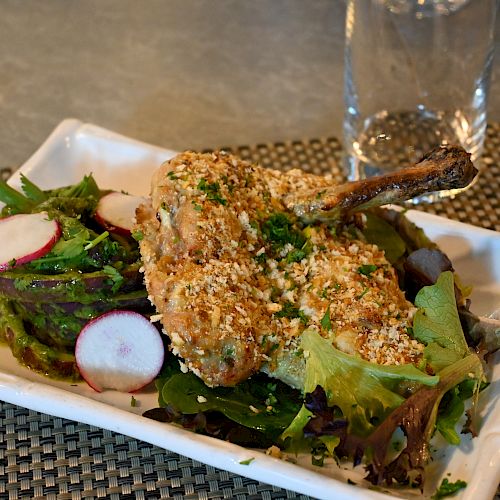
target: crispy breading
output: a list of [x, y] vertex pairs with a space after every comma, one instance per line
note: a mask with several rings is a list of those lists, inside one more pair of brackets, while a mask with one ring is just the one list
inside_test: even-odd
[[[290, 192], [330, 186], [332, 180], [295, 170], [284, 173], [256, 166], [224, 153], [201, 154], [186, 152], [163, 164], [152, 179], [151, 203], [140, 207], [137, 212], [137, 229], [144, 233], [140, 244], [148, 293], [161, 317], [165, 333], [170, 337], [172, 351], [181, 357], [187, 368], [197, 374], [210, 386], [231, 386], [247, 378], [260, 369], [263, 363], [272, 364], [280, 351], [297, 349], [301, 333], [307, 328], [314, 329], [330, 339], [340, 350], [351, 351], [376, 363], [398, 364], [416, 361], [421, 356], [422, 346], [408, 337], [407, 330], [414, 309], [399, 288], [394, 270], [377, 247], [346, 234], [334, 235], [323, 225], [303, 228], [283, 203], [283, 198]], [[363, 273], [364, 266], [371, 271]]]

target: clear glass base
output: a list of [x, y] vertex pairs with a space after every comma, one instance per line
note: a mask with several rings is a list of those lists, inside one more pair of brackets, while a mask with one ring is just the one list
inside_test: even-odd
[[[405, 168], [415, 164], [428, 152], [441, 145], [459, 144], [471, 153], [471, 158], [478, 168], [478, 160], [482, 146], [482, 133], [470, 138], [468, 127], [464, 125], [464, 120], [456, 117], [451, 119], [442, 112], [432, 113], [422, 108], [417, 111], [390, 113], [386, 111], [382, 111], [364, 121], [364, 131], [354, 140], [349, 140], [346, 132], [348, 146], [345, 157], [345, 168], [349, 180], [359, 180]], [[425, 194], [409, 201], [413, 204], [434, 202], [444, 198], [453, 197], [468, 188], [449, 190]]]

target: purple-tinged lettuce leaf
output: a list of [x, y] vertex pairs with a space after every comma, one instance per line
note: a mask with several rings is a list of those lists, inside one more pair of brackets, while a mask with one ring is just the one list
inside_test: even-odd
[[[392, 412], [386, 419], [363, 443], [363, 450], [371, 449], [372, 455], [371, 463], [368, 467], [369, 478], [373, 484], [391, 483], [395, 480], [400, 483], [408, 479], [410, 472], [415, 471], [419, 474], [419, 481], [423, 483], [423, 471], [430, 457], [429, 448], [429, 441], [435, 429], [437, 415], [440, 402], [445, 393], [463, 381], [474, 378], [478, 380], [482, 378], [483, 370], [480, 358], [475, 354], [470, 354], [444, 369], [439, 374], [440, 378], [439, 383], [433, 387], [423, 387]], [[391, 462], [387, 463], [386, 458], [392, 435], [398, 428], [402, 429], [407, 439], [406, 445], [396, 459]], [[351, 453], [359, 452], [359, 441], [351, 444]]]
[[[321, 337], [316, 331], [305, 331], [302, 336], [301, 344], [306, 360], [304, 393], [312, 393], [318, 385], [325, 390], [329, 405], [337, 405], [349, 423], [349, 432], [361, 436], [367, 436], [392, 410], [404, 403], [404, 397], [397, 392], [401, 385], [410, 382], [427, 385], [437, 385], [439, 378], [435, 376], [429, 376], [412, 365], [391, 366], [374, 364], [355, 356], [344, 353], [333, 347], [330, 341]], [[297, 415], [283, 435], [283, 437], [299, 438], [311, 414], [308, 410], [303, 409]]]
[[269, 436], [259, 430], [243, 426], [235, 422], [227, 417], [219, 411], [210, 411], [200, 412], [193, 414], [184, 414], [168, 403], [165, 407], [155, 408], [145, 411], [142, 416], [164, 423], [172, 423], [180, 425], [184, 428], [206, 435], [237, 444], [241, 446], [262, 448], [266, 448], [274, 444], [274, 440]]

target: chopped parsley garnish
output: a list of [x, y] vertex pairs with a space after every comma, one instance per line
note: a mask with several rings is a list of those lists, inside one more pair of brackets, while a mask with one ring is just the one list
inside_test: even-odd
[[369, 287], [365, 287], [363, 291], [356, 297], [358, 300], [362, 298], [369, 290]]
[[255, 261], [260, 264], [265, 264], [267, 259], [267, 256], [265, 252], [263, 252], [254, 256]]
[[299, 262], [305, 258], [310, 252], [311, 250], [311, 246], [312, 246], [309, 240], [307, 240], [304, 244], [302, 248], [298, 249], [295, 249], [289, 252], [286, 257], [286, 262], [288, 263]]
[[367, 264], [369, 265], [363, 265], [358, 267], [358, 273], [366, 276], [370, 277], [372, 273], [376, 271], [378, 268], [378, 266], [371, 264]]
[[439, 500], [442, 498], [452, 495], [461, 489], [465, 488], [467, 485], [466, 481], [458, 480], [454, 483], [450, 483], [447, 478], [443, 479], [441, 484], [434, 495], [432, 496], [432, 500]]
[[234, 363], [234, 361], [236, 354], [234, 346], [226, 345], [223, 349], [221, 358], [223, 362], [227, 364], [232, 366]]
[[271, 406], [277, 403], [278, 401], [275, 395], [271, 393], [269, 393], [268, 396], [265, 401], [265, 405], [267, 406]]
[[201, 212], [203, 208], [202, 205], [201, 205], [197, 203], [193, 200], [192, 199], [192, 204], [195, 211]]
[[122, 284], [124, 280], [124, 278], [119, 272], [117, 269], [110, 265], [104, 265], [103, 268], [104, 273], [109, 277], [112, 283], [112, 292], [114, 293], [118, 291]]
[[296, 307], [291, 303], [292, 302], [287, 301], [282, 304], [282, 309], [273, 315], [277, 318], [287, 318], [291, 319], [295, 318], [299, 318], [303, 324], [308, 324], [309, 318], [303, 311]]
[[172, 171], [170, 171], [167, 173], [167, 177], [172, 180], [176, 180], [180, 178], [179, 177], [175, 175], [176, 174]]
[[228, 188], [229, 194], [232, 194], [234, 190], [235, 186], [234, 185], [229, 179], [227, 175], [222, 175], [224, 176], [221, 176], [222, 181], [226, 184], [227, 188]]
[[131, 400], [130, 405], [132, 407], [136, 407], [137, 405], [137, 401], [134, 396], [131, 396]]
[[248, 465], [253, 461], [256, 459], [253, 457], [250, 458], [245, 460], [241, 460], [239, 463], [239, 464], [244, 465]]
[[[278, 259], [284, 258], [287, 263], [299, 262], [307, 256], [312, 251], [312, 245], [310, 241], [301, 230], [295, 227], [292, 219], [285, 213], [278, 212], [273, 214], [266, 220], [262, 224], [262, 232], [264, 239], [272, 243], [273, 251]], [[279, 258], [280, 251], [287, 245], [291, 245], [293, 247], [283, 258], [282, 254]]]
[[273, 343], [269, 349], [269, 353], [271, 353], [278, 349], [280, 346], [280, 344], [278, 343], [274, 343], [274, 345]]
[[331, 331], [332, 327], [330, 315], [330, 306], [329, 304], [324, 315], [320, 323], [322, 328], [326, 331]]
[[220, 191], [220, 186], [218, 182], [208, 183], [205, 178], [201, 178], [197, 185], [197, 189], [206, 193], [208, 200], [216, 202], [222, 205], [227, 205], [227, 200], [221, 196]]
[[131, 234], [132, 238], [137, 241], [141, 241], [144, 237], [142, 231], [138, 230], [137, 231], [133, 231]]
[[281, 247], [290, 244], [296, 248], [302, 248], [308, 239], [303, 234], [303, 233], [293, 227], [293, 223], [285, 213], [279, 213], [272, 214], [262, 225], [262, 231], [265, 239]]

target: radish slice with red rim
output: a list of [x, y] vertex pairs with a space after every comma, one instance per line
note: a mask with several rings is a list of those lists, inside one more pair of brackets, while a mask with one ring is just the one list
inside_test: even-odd
[[134, 225], [136, 208], [146, 201], [144, 197], [135, 196], [117, 192], [112, 192], [102, 197], [99, 201], [96, 209], [95, 218], [103, 227], [109, 231], [124, 235], [130, 235]]
[[0, 219], [0, 271], [4, 271], [10, 268], [18, 266], [44, 256], [49, 252], [60, 237], [61, 233], [61, 229], [59, 223], [53, 219], [51, 220], [46, 212], [41, 212], [30, 214], [19, 214]]
[[98, 392], [108, 389], [113, 389], [123, 392], [133, 392], [138, 390], [154, 380], [161, 369], [164, 358], [164, 346], [161, 336], [156, 327], [146, 318], [137, 312], [126, 310], [115, 310], [106, 313], [88, 322], [78, 336], [75, 349], [76, 362], [81, 375], [88, 384]]

